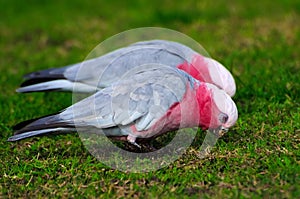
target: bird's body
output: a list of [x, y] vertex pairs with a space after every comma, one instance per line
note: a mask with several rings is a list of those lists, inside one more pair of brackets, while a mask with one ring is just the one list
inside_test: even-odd
[[130, 143], [135, 143], [136, 139], [148, 139], [173, 130], [190, 127], [202, 127], [203, 129], [220, 127], [227, 128], [231, 127], [237, 121], [237, 110], [235, 105], [229, 95], [215, 86], [208, 83], [200, 82], [184, 72], [175, 68], [154, 64], [150, 64], [135, 68], [129, 72], [123, 75], [122, 79], [86, 98], [72, 105], [60, 113], [17, 125], [15, 135], [9, 138], [9, 141], [14, 141], [34, 136], [56, 132], [77, 131], [91, 131], [104, 133], [107, 137], [126, 138]]
[[203, 56], [186, 46], [176, 42], [160, 40], [147, 41], [135, 43], [127, 47], [121, 48], [106, 54], [102, 56], [79, 63], [60, 68], [49, 69], [31, 73], [25, 76], [25, 81], [17, 91], [22, 92], [52, 91], [53, 90], [62, 91], [85, 92], [92, 93], [109, 86], [120, 79], [126, 73], [136, 67], [146, 64], [156, 64], [173, 67], [187, 72], [197, 80], [213, 84], [226, 91], [231, 96], [235, 95], [236, 86], [233, 78], [229, 71], [220, 63], [212, 59]]

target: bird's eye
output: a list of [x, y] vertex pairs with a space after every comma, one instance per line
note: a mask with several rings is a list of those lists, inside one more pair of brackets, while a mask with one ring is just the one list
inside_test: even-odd
[[220, 113], [219, 116], [219, 121], [223, 124], [225, 124], [226, 123], [228, 119], [228, 115], [224, 113]]

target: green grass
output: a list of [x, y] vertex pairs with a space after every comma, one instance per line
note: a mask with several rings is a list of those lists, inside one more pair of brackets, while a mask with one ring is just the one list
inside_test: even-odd
[[[300, 5], [299, 1], [261, 0], [259, 4], [248, 1], [196, 1], [175, 3], [175, 1], [134, 1], [130, 4], [119, 0], [112, 3], [101, 1], [94, 2], [76, 1], [8, 1], [0, 0], [0, 80], [1, 84], [0, 107], [1, 112], [0, 119], [1, 140], [0, 187], [3, 197], [68, 197], [139, 198], [183, 198], [295, 198], [300, 196], [300, 97], [299, 63], [300, 41]], [[50, 67], [61, 66], [82, 60], [98, 43], [111, 36], [125, 30], [143, 26], [158, 26], [175, 29], [190, 36], [203, 45], [213, 58], [217, 59], [231, 70], [235, 76], [238, 89], [235, 98], [239, 111], [239, 121], [225, 136], [220, 139], [210, 155], [205, 159], [195, 159], [194, 151], [201, 145], [196, 141], [185, 156], [167, 167], [154, 172], [139, 174], [125, 173], [111, 169], [97, 161], [84, 147], [78, 135], [73, 134], [29, 139], [15, 143], [6, 142], [7, 138], [13, 134], [11, 126], [21, 121], [56, 112], [71, 104], [71, 93], [50, 93], [16, 94], [15, 90], [22, 80], [22, 75], [29, 72]]]

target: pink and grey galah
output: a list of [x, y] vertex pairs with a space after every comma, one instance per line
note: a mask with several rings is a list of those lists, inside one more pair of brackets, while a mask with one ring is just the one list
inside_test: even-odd
[[96, 58], [87, 60], [79, 63], [60, 68], [48, 69], [31, 73], [25, 76], [25, 81], [17, 91], [22, 93], [44, 91], [68, 91], [93, 93], [98, 90], [109, 86], [121, 78], [123, 74], [135, 67], [145, 64], [159, 64], [176, 68], [185, 71], [198, 80], [213, 84], [224, 90], [231, 96], [235, 95], [236, 87], [234, 79], [229, 71], [221, 64], [215, 60], [204, 56], [196, 52], [190, 48], [182, 44], [176, 42], [163, 40], [152, 40], [148, 41], [138, 42], [123, 48], [121, 48]]
[[56, 132], [84, 131], [97, 133], [100, 132], [109, 137], [113, 138], [126, 140], [133, 144], [138, 145], [137, 142], [144, 139], [151, 139], [167, 132], [181, 128], [200, 127], [203, 129], [213, 129], [224, 130], [231, 127], [235, 124], [238, 117], [238, 113], [236, 105], [229, 95], [223, 90], [209, 83], [200, 82], [185, 72], [175, 68], [154, 64], [147, 64], [142, 66], [134, 68], [123, 76], [120, 80], [80, 101], [67, 108], [60, 113], [44, 117], [34, 120], [25, 121], [15, 126], [15, 134], [7, 140], [10, 141], [15, 141], [34, 136], [50, 134]]

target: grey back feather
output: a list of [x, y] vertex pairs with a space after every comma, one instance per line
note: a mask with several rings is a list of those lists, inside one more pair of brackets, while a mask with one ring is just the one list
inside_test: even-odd
[[163, 40], [148, 40], [150, 41], [145, 41], [137, 42], [131, 45], [132, 46], [142, 46], [155, 45], [160, 46], [166, 49], [172, 49], [172, 50], [177, 52], [177, 54], [182, 56], [186, 58], [188, 62], [189, 62], [193, 61], [191, 59], [194, 54], [198, 54], [194, 50], [187, 46], [180, 43], [171, 41]]

